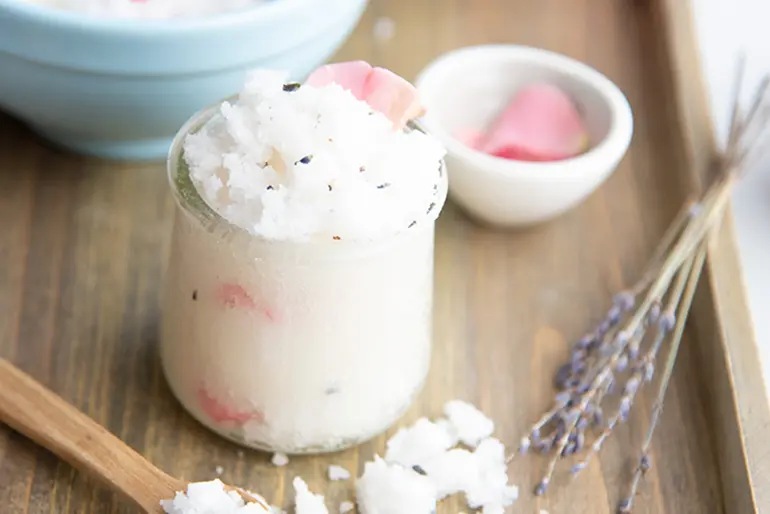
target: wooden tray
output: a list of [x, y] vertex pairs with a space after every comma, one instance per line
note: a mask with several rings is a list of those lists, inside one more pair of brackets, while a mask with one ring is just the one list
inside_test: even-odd
[[[574, 56], [603, 71], [625, 91], [636, 114], [636, 131], [632, 147], [618, 172], [582, 206], [553, 223], [526, 232], [508, 233], [478, 227], [451, 203], [440, 219], [437, 243], [436, 350], [427, 388], [404, 422], [439, 412], [444, 400], [460, 397], [474, 402], [498, 421], [498, 436], [512, 446], [550, 401], [552, 374], [571, 341], [590, 328], [607, 308], [611, 295], [636, 279], [664, 228], [688, 193], [697, 190], [714, 153], [711, 132], [687, 2], [680, 0], [418, 0], [376, 0], [338, 59], [364, 58], [412, 78], [433, 56], [456, 47], [487, 42], [514, 42], [540, 46]], [[259, 490], [274, 504], [290, 504], [289, 481], [298, 473], [327, 495], [332, 513], [350, 494], [350, 483], [328, 483], [324, 475], [329, 462], [357, 469], [383, 448], [385, 436], [340, 455], [294, 459], [287, 468], [272, 468], [266, 455], [245, 451], [209, 433], [182, 411], [163, 381], [156, 356], [159, 292], [173, 210], [162, 165], [113, 164], [51, 151], [18, 123], [0, 117], [0, 353], [40, 379], [170, 473], [191, 480], [211, 479], [220, 465], [225, 481]], [[728, 217], [702, 284], [653, 449], [654, 467], [642, 484], [637, 513], [704, 514], [761, 512], [770, 506], [770, 437], [770, 414], [743, 294], [731, 221]], [[0, 511], [4, 513], [134, 512], [133, 508], [16, 434], [0, 426]], [[536, 456], [514, 461], [510, 474], [523, 491], [513, 513], [610, 514], [624, 489], [648, 420], [650, 394], [587, 471], [569, 486], [559, 479], [544, 499], [529, 494], [545, 463]], [[380, 42], [372, 36], [381, 16], [395, 20], [395, 39]], [[441, 514], [466, 510], [460, 499], [442, 504]]]

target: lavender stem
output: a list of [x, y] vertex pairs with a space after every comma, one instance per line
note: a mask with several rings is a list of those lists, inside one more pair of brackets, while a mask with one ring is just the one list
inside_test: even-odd
[[631, 513], [641, 477], [646, 470], [642, 463], [647, 461], [654, 432], [659, 422], [663, 407], [664, 398], [671, 378], [682, 339], [683, 332], [707, 253], [708, 237], [701, 245], [700, 249], [696, 255], [691, 258], [686, 286], [678, 311], [677, 319], [672, 336], [671, 347], [669, 351], [661, 380], [654, 404], [650, 424], [641, 451], [640, 463], [635, 470], [627, 497], [620, 502], [619, 512], [624, 514]]

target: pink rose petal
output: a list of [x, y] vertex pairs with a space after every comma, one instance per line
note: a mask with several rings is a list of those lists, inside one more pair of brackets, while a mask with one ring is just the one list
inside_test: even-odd
[[264, 423], [264, 417], [261, 411], [253, 411], [249, 412], [239, 411], [225, 404], [221, 403], [211, 396], [205, 388], [201, 387], [198, 391], [198, 400], [200, 405], [203, 410], [211, 420], [217, 423], [222, 423], [229, 422], [241, 425], [249, 421], [256, 421], [259, 423]]
[[222, 283], [217, 288], [215, 293], [218, 301], [223, 305], [230, 308], [261, 312], [271, 321], [278, 321], [278, 314], [272, 309], [259, 305], [243, 286], [236, 283]]
[[372, 70], [372, 66], [366, 62], [361, 60], [325, 65], [320, 67], [310, 74], [305, 83], [315, 87], [322, 87], [330, 84], [335, 83], [348, 90], [358, 99], [364, 100], [364, 87], [367, 79]]
[[536, 83], [521, 89], [498, 117], [494, 120], [486, 134], [482, 138], [473, 140], [471, 147], [494, 156], [509, 159], [525, 161], [556, 161], [574, 157], [587, 150], [589, 142], [588, 132], [579, 113], [570, 98], [558, 88], [550, 84]]
[[227, 307], [234, 308], [239, 308], [249, 310], [253, 310], [256, 308], [256, 304], [252, 298], [248, 293], [241, 285], [233, 283], [223, 283], [218, 286], [216, 293], [218, 300]]
[[363, 61], [350, 61], [325, 65], [319, 68], [308, 77], [306, 84], [319, 87], [335, 83], [348, 90], [358, 99], [367, 102], [371, 108], [383, 114], [394, 123], [395, 129], [402, 129], [409, 120], [421, 116], [425, 111], [419, 101], [416, 88], [403, 78], [384, 68], [374, 67]]

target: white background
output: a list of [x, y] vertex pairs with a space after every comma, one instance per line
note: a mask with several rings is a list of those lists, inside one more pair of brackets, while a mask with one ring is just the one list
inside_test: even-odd
[[[727, 128], [732, 91], [733, 72], [738, 54], [743, 51], [747, 59], [746, 78], [747, 92], [756, 85], [763, 73], [770, 73], [770, 0], [692, 0], [697, 32], [702, 55], [702, 65], [709, 91], [712, 111], [720, 141], [723, 141]], [[733, 200], [733, 207], [736, 219], [739, 250], [749, 302], [763, 364], [766, 387], [770, 390], [770, 165], [752, 171], [736, 189]]]

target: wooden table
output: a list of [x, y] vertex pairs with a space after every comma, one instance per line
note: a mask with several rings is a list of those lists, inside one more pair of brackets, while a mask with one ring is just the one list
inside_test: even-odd
[[[650, 74], [645, 67], [660, 56], [649, 44], [661, 28], [645, 2], [624, 0], [376, 0], [337, 59], [365, 59], [412, 78], [432, 57], [454, 47], [491, 42], [531, 43], [581, 59], [608, 75], [625, 91], [636, 113], [636, 134], [630, 153], [618, 172], [583, 205], [553, 223], [517, 234], [478, 227], [450, 203], [440, 220], [437, 243], [436, 350], [427, 389], [405, 420], [438, 413], [444, 400], [462, 396], [496, 417], [499, 437], [511, 445], [549, 403], [551, 375], [570, 342], [598, 319], [613, 293], [634, 280], [690, 185], [670, 167], [685, 163], [682, 151], [666, 146], [681, 135], [667, 76]], [[272, 468], [266, 455], [241, 450], [203, 429], [184, 412], [171, 395], [160, 372], [156, 350], [160, 291], [174, 207], [162, 164], [121, 164], [78, 157], [48, 148], [16, 121], [0, 116], [0, 354], [35, 376], [171, 474], [191, 480], [210, 479], [221, 465], [225, 481], [259, 490], [273, 503], [290, 504], [287, 489], [295, 472], [306, 478], [313, 489], [325, 491], [332, 513], [349, 494], [349, 483], [328, 484], [323, 475], [330, 462], [360, 470], [364, 461], [383, 449], [385, 436], [337, 456], [295, 459], [287, 469]], [[735, 394], [713, 385], [701, 372], [724, 364], [700, 345], [685, 345], [653, 451], [657, 463], [642, 485], [638, 514], [744, 514], [770, 501], [769, 494], [752, 490], [753, 481], [770, 476], [764, 434], [767, 404], [751, 383], [758, 368], [749, 350], [723, 366], [738, 366]], [[134, 512], [134, 508], [10, 430], [0, 427], [0, 512], [6, 514]], [[641, 443], [650, 411], [647, 400], [609, 443], [601, 458], [569, 488], [560, 479], [547, 498], [535, 499], [529, 493], [545, 464], [537, 458], [513, 462], [511, 478], [523, 488], [514, 512], [537, 513], [541, 507], [553, 514], [610, 514], [630, 474], [629, 454]], [[741, 419], [751, 431], [729, 434], [720, 429], [718, 409], [735, 395]], [[748, 336], [740, 283], [730, 290], [731, 328]], [[375, 24], [384, 18], [395, 20], [395, 39], [374, 39]], [[439, 512], [464, 510], [461, 499], [451, 499]]]

